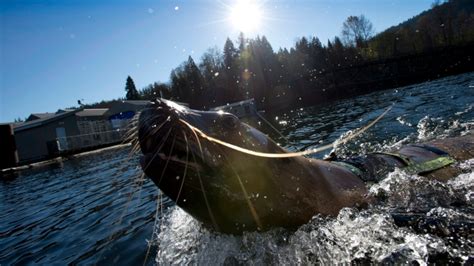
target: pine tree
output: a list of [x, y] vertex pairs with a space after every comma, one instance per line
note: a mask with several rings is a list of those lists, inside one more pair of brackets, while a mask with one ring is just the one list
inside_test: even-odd
[[199, 69], [190, 55], [188, 60], [184, 66], [185, 76], [186, 74], [187, 88], [190, 94], [189, 103], [191, 108], [200, 108], [199, 103], [202, 99], [201, 98], [203, 94], [203, 82], [201, 73]]
[[139, 94], [134, 83], [133, 79], [129, 76], [128, 75], [126, 82], [125, 90], [126, 92], [126, 99], [129, 100], [138, 100], [139, 98]]
[[238, 37], [239, 48], [239, 52], [242, 53], [245, 49], [247, 44], [247, 40], [244, 35], [241, 31]]
[[238, 51], [234, 46], [233, 42], [228, 38], [227, 39], [225, 43], [223, 51], [224, 63], [225, 68], [230, 69], [234, 66], [235, 61], [238, 56]]

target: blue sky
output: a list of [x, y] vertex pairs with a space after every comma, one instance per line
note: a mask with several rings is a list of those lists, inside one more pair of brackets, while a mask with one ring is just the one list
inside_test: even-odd
[[[226, 38], [236, 39], [239, 31], [229, 20], [231, 8], [238, 0], [210, 1], [206, 0], [192, 1], [165, 0], [159, 1], [86, 0], [52, 1], [2, 1], [0, 15], [0, 122], [7, 122], [19, 117], [24, 118], [35, 112], [53, 112], [58, 109], [77, 105], [77, 99], [83, 99], [87, 103], [123, 97], [126, 76], [131, 75], [139, 89], [155, 81], [167, 82], [171, 69], [176, 67], [190, 55], [197, 61], [207, 49], [216, 46], [221, 50]], [[338, 0], [334, 1], [318, 0], [290, 0], [268, 1], [257, 1], [263, 15], [259, 28], [246, 36], [265, 35], [276, 51], [279, 47], [291, 47], [299, 36], [318, 36], [323, 43], [340, 33], [343, 21], [350, 15], [364, 14], [374, 25], [377, 32], [399, 23], [429, 8], [433, 1], [417, 0], [390, 1], [386, 0]]]

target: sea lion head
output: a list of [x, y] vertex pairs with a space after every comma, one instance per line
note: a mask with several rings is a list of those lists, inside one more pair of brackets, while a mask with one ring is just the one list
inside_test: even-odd
[[206, 226], [225, 233], [239, 233], [245, 231], [263, 230], [274, 227], [300, 225], [308, 221], [315, 212], [315, 200], [308, 195], [316, 193], [304, 179], [308, 174], [308, 166], [300, 160], [307, 158], [290, 158], [278, 159], [253, 156], [221, 145], [206, 138], [189, 126], [197, 128], [206, 135], [249, 150], [270, 153], [284, 153], [285, 151], [263, 133], [241, 121], [235, 115], [219, 111], [196, 111], [167, 100], [159, 99], [141, 113], [139, 120], [139, 140], [142, 153], [141, 165], [146, 175], [170, 198], [180, 207], [200, 221]]

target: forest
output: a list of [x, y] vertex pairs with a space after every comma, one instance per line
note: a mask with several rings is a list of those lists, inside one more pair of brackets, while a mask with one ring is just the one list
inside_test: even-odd
[[430, 9], [398, 25], [376, 34], [369, 19], [362, 15], [348, 17], [341, 27], [341, 34], [323, 43], [318, 37], [300, 37], [291, 49], [283, 48], [275, 51], [265, 36], [261, 36], [251, 39], [247, 38], [241, 33], [235, 41], [227, 38], [222, 50], [212, 47], [197, 61], [190, 56], [187, 60], [171, 71], [169, 83], [155, 82], [138, 91], [131, 77], [127, 77], [126, 99], [150, 99], [161, 97], [189, 104], [191, 108], [204, 110], [240, 100], [254, 98], [259, 108], [272, 111], [306, 105], [311, 105], [353, 96], [374, 91], [405, 85], [474, 70], [474, 1], [466, 0], [451, 0], [444, 2], [435, 2]]

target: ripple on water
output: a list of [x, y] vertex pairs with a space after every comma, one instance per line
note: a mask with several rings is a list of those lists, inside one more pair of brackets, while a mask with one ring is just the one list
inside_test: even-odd
[[[225, 263], [274, 264], [288, 265], [321, 263], [325, 264], [359, 262], [396, 263], [407, 263], [454, 262], [462, 263], [473, 259], [472, 251], [474, 246], [470, 237], [474, 220], [472, 213], [472, 202], [459, 207], [459, 196], [468, 191], [472, 191], [472, 173], [462, 174], [446, 184], [428, 180], [418, 176], [411, 176], [397, 169], [383, 182], [371, 187], [370, 193], [379, 199], [376, 204], [365, 210], [346, 208], [342, 210], [336, 218], [328, 218], [317, 216], [294, 232], [278, 229], [262, 233], [247, 233], [242, 236], [231, 236], [208, 231], [190, 216], [177, 207], [170, 208], [165, 215], [162, 224], [155, 229], [159, 233], [155, 242], [158, 251], [156, 261], [159, 265], [174, 264], [221, 264]], [[401, 226], [406, 217], [415, 221], [411, 226]], [[423, 210], [425, 215], [416, 216]], [[401, 217], [391, 216], [395, 212]]]
[[[169, 209], [165, 214], [161, 224], [155, 228], [158, 237], [154, 241], [157, 252], [156, 261], [159, 265], [174, 264], [225, 264], [229, 265], [250, 264], [269, 264], [292, 265], [298, 264], [375, 263], [403, 264], [454, 263], [472, 264], [474, 260], [472, 235], [474, 230], [474, 192], [473, 159], [458, 164], [463, 173], [444, 184], [440, 182], [396, 170], [381, 182], [370, 187], [370, 195], [375, 198], [374, 204], [367, 209], [362, 210], [347, 208], [342, 210], [336, 218], [315, 217], [295, 232], [282, 229], [276, 229], [262, 233], [247, 233], [242, 236], [230, 236], [208, 231], [182, 210], [176, 207]], [[471, 73], [389, 91], [379, 92], [349, 100], [339, 101], [330, 105], [291, 112], [285, 119], [288, 123], [277, 125], [283, 134], [289, 136], [288, 149], [299, 150], [338, 140], [349, 131], [362, 126], [382, 112], [390, 103], [395, 103], [393, 109], [367, 133], [355, 140], [337, 147], [334, 151], [340, 157], [363, 153], [396, 149], [408, 143], [420, 142], [472, 133], [474, 125], [474, 115], [471, 111], [474, 98], [474, 90], [466, 88], [474, 79], [474, 74]]]
[[[138, 168], [138, 158], [129, 156], [129, 150], [115, 150], [68, 161], [45, 168], [21, 172], [16, 178], [0, 180], [0, 265], [35, 263], [40, 264], [143, 264], [147, 249], [147, 241], [153, 234], [151, 255], [158, 264], [278, 264], [300, 264], [364, 262], [384, 262], [398, 264], [409, 262], [442, 264], [456, 262], [469, 264], [473, 263], [474, 193], [473, 160], [459, 163], [463, 173], [446, 183], [431, 181], [399, 171], [393, 172], [382, 182], [370, 188], [370, 192], [376, 199], [376, 203], [366, 210], [345, 209], [335, 218], [315, 217], [296, 231], [277, 229], [263, 233], [248, 233], [241, 236], [222, 235], [207, 231], [195, 220], [164, 198], [165, 211], [157, 216], [163, 218], [155, 220], [158, 191], [148, 179], [141, 186], [137, 179], [142, 173]], [[298, 150], [332, 142], [348, 132], [364, 125], [393, 103], [394, 107], [381, 121], [360, 137], [335, 149], [336, 154], [341, 157], [368, 152], [396, 149], [404, 144], [472, 133], [474, 126], [474, 89], [468, 87], [474, 82], [474, 72], [397, 89], [382, 91], [313, 108], [296, 109], [280, 116], [287, 122], [274, 125], [290, 140], [286, 145], [289, 149]]]

